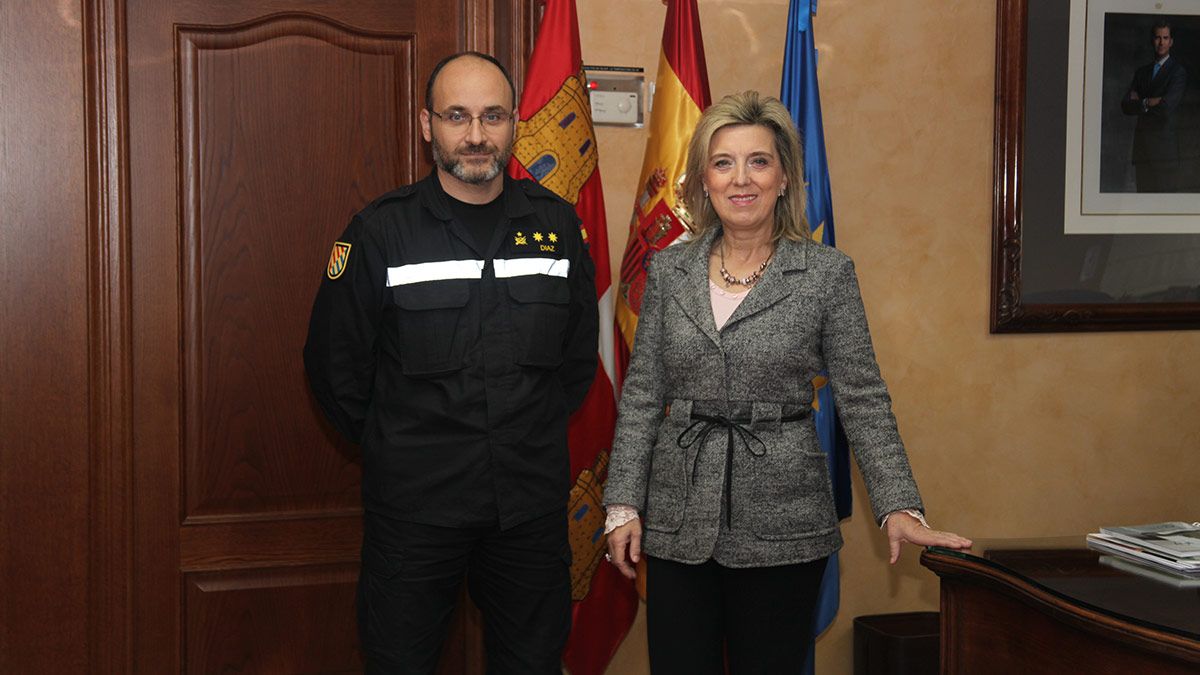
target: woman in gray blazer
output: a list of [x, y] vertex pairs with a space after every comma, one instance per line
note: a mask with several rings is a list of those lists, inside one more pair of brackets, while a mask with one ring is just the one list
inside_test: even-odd
[[843, 252], [812, 242], [806, 220], [801, 148], [790, 114], [778, 100], [750, 92], [725, 98], [704, 112], [691, 139], [683, 197], [695, 223], [693, 241], [657, 252], [650, 266], [630, 366], [624, 386], [605, 495], [609, 558], [630, 579], [643, 550], [647, 556], [648, 633], [651, 669], [656, 673], [721, 673], [726, 655], [733, 673], [793, 673], [804, 663], [811, 640], [813, 612], [826, 558], [842, 545], [827, 466], [812, 420], [813, 378], [826, 371], [876, 516], [886, 531], [895, 563], [901, 542], [964, 548], [970, 540], [929, 529], [875, 358], [852, 262]]

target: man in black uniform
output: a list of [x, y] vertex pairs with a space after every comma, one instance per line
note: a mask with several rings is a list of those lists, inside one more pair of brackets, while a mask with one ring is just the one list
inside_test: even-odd
[[315, 398], [336, 428], [363, 448], [364, 539], [358, 593], [359, 630], [368, 673], [433, 673], [464, 574], [472, 597], [483, 613], [490, 673], [560, 673], [560, 657], [570, 626], [570, 589], [566, 507], [570, 488], [567, 428], [569, 414], [582, 403], [596, 369], [598, 320], [593, 270], [573, 207], [537, 184], [504, 176], [515, 133], [515, 91], [506, 70], [490, 56], [465, 52], [445, 59], [432, 71], [420, 117], [423, 136], [431, 144], [437, 170], [423, 180], [384, 195], [355, 216], [335, 246], [314, 305], [304, 359]]
[[1137, 193], [1168, 193], [1178, 191], [1180, 166], [1180, 151], [1177, 127], [1178, 107], [1185, 93], [1187, 76], [1186, 69], [1169, 54], [1173, 45], [1172, 26], [1165, 20], [1160, 20], [1153, 26], [1152, 41], [1155, 54], [1153, 62], [1137, 69], [1129, 89], [1122, 101], [1124, 114], [1137, 116], [1132, 154]]

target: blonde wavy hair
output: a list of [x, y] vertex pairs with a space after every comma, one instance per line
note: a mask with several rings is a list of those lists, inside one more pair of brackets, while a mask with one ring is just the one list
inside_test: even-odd
[[806, 195], [803, 165], [803, 152], [798, 133], [788, 110], [778, 99], [751, 90], [727, 96], [704, 111], [689, 142], [686, 176], [682, 186], [682, 198], [691, 216], [695, 240], [699, 240], [712, 228], [721, 226], [720, 220], [705, 193], [702, 179], [709, 160], [709, 149], [713, 135], [723, 127], [735, 125], [754, 125], [766, 128], [773, 134], [775, 150], [780, 159], [788, 188], [785, 194], [777, 199], [774, 209], [773, 240], [784, 238], [798, 241], [811, 238], [806, 212]]

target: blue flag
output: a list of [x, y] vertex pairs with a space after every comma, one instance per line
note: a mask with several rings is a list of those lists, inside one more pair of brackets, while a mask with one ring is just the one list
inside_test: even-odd
[[[790, 110], [802, 137], [805, 179], [807, 186], [807, 216], [814, 239], [830, 246], [835, 246], [834, 221], [823, 131], [817, 72], [817, 57], [811, 20], [816, 11], [817, 0], [791, 0], [784, 57], [780, 99]], [[842, 520], [851, 514], [851, 493], [848, 444], [838, 416], [831, 389], [826, 381], [818, 388], [815, 421], [818, 437], [826, 456], [833, 483], [833, 491], [838, 518]], [[831, 624], [837, 612], [839, 603], [839, 576], [838, 555], [834, 552], [827, 564], [817, 605], [813, 639]], [[814, 649], [810, 649], [805, 673], [814, 673]]]

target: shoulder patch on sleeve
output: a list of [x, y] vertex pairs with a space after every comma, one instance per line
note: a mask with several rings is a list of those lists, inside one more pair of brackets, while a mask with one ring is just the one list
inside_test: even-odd
[[332, 280], [338, 279], [345, 270], [347, 266], [352, 245], [341, 241], [336, 241], [333, 246], [327, 267], [327, 277]]

